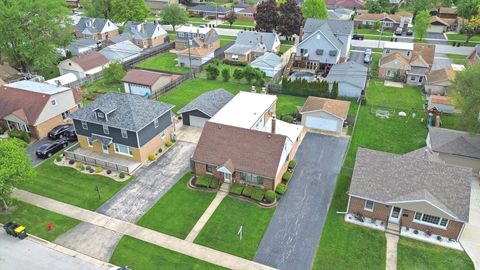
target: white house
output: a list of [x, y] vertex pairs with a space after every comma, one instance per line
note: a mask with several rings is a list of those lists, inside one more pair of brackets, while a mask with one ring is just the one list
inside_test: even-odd
[[252, 67], [255, 68], [262, 70], [266, 75], [268, 77], [272, 77], [279, 72], [282, 68], [282, 58], [274, 53], [265, 53], [265, 54], [255, 59], [251, 64]]
[[102, 71], [104, 67], [108, 67], [110, 60], [103, 55], [97, 52], [90, 52], [90, 53], [78, 55], [69, 59], [63, 60], [57, 65], [59, 69], [61, 75], [72, 73], [79, 79], [96, 74]]

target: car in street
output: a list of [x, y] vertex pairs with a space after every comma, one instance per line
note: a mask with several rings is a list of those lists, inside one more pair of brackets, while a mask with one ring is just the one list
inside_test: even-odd
[[78, 140], [77, 137], [76, 131], [74, 127], [72, 126], [70, 126], [69, 129], [67, 129], [64, 133], [64, 138], [69, 141], [76, 141]]
[[372, 58], [372, 49], [368, 48], [365, 50], [364, 63], [370, 63]]
[[66, 124], [64, 125], [60, 125], [55, 127], [49, 132], [48, 133], [48, 138], [53, 140], [60, 139], [64, 137], [64, 133], [72, 127], [72, 125], [70, 124]]
[[399, 28], [396, 28], [395, 33], [395, 35], [397, 35], [401, 36], [403, 32], [403, 29], [401, 27], [397, 27]]
[[364, 36], [362, 35], [354, 34], [352, 38], [354, 40], [364, 40]]
[[60, 151], [68, 146], [68, 141], [64, 140], [65, 139], [61, 139], [56, 141], [47, 143], [42, 145], [37, 149], [35, 153], [38, 158], [42, 158], [43, 159], [51, 157], [51, 156]]
[[407, 29], [406, 35], [408, 36], [412, 36], [413, 34], [413, 30], [409, 28], [410, 29]]

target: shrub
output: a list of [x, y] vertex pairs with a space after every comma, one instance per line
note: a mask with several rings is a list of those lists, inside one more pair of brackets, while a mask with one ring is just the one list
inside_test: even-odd
[[290, 181], [291, 177], [292, 177], [292, 173], [291, 173], [287, 171], [287, 172], [284, 173], [282, 177], [282, 179], [286, 181]]
[[223, 62], [223, 64], [235, 66], [239, 66], [243, 67], [247, 65], [248, 64], [247, 62], [239, 61], [233, 61], [228, 59], [224, 59]]
[[244, 187], [244, 185], [236, 183], [234, 183], [230, 188], [229, 192], [236, 195], [241, 195], [243, 191]]
[[252, 193], [254, 189], [254, 187], [250, 186], [246, 186], [243, 191], [242, 194], [243, 195], [247, 197], [251, 197]]
[[87, 170], [90, 170], [91, 168], [90, 164], [89, 166], [88, 164], [86, 167]]
[[107, 175], [110, 175], [112, 172], [109, 168], [106, 172]]
[[8, 132], [9, 137], [16, 138], [21, 140], [29, 144], [31, 139], [29, 134], [25, 131], [17, 130], [18, 129], [14, 129], [9, 131]]
[[165, 145], [167, 147], [171, 147], [173, 143], [172, 144], [172, 140], [171, 142], [170, 140], [166, 142]]
[[161, 148], [159, 148], [158, 153], [162, 153], [163, 149]]
[[208, 188], [210, 186], [213, 176], [206, 174], [202, 174], [197, 177], [195, 183], [197, 186], [204, 187]]
[[415, 229], [413, 232], [414, 234], [418, 234], [419, 233], [418, 230]]
[[275, 191], [279, 194], [282, 195], [287, 191], [287, 185], [286, 185], [282, 183], [281, 183], [279, 184], [278, 184]]
[[294, 118], [290, 115], [285, 115], [284, 117], [283, 115], [283, 120], [288, 123], [293, 123]]
[[123, 179], [124, 177], [125, 179], [125, 173], [124, 172], [120, 172], [119, 174], [119, 178]]
[[84, 165], [80, 162], [77, 162], [75, 166], [75, 167], [79, 169]]
[[6, 130], [4, 126], [2, 125], [0, 125], [0, 135], [3, 135], [4, 134]]
[[230, 69], [226, 67], [222, 69], [221, 74], [224, 82], [228, 82], [229, 81], [231, 76], [230, 71]]
[[91, 173], [94, 173], [96, 171], [92, 168], [91, 167], [88, 171]]
[[82, 171], [86, 170], [85, 169], [85, 166], [81, 165], [83, 166], [80, 166], [79, 170]]
[[95, 170], [96, 173], [101, 173], [103, 170], [104, 169], [100, 167], [96, 167]]
[[58, 162], [60, 162], [62, 158], [61, 156], [58, 156], [54, 159]]
[[205, 70], [207, 74], [207, 79], [210, 80], [216, 80], [220, 73], [220, 72], [217, 66], [213, 65], [214, 64], [209, 64], [205, 69]]
[[212, 178], [212, 179], [210, 183], [209, 187], [213, 189], [218, 189], [220, 186], [220, 181], [217, 179], [213, 177]]
[[436, 239], [439, 241], [442, 241], [442, 237], [438, 235], [437, 235]]
[[290, 162], [289, 160], [288, 167], [289, 168], [291, 168], [292, 169], [296, 167], [297, 165], [297, 164], [296, 160], [291, 160]]
[[264, 189], [260, 188], [254, 188], [252, 192], [251, 198], [258, 201], [262, 201], [264, 197], [265, 192]]
[[75, 161], [74, 160], [70, 160], [69, 159], [68, 164], [71, 165], [75, 164]]
[[273, 203], [275, 201], [276, 195], [274, 191], [273, 190], [269, 190], [265, 192], [265, 200], [269, 203]]
[[156, 160], [157, 157], [156, 154], [153, 153], [149, 155], [148, 158], [149, 161], [153, 161]]

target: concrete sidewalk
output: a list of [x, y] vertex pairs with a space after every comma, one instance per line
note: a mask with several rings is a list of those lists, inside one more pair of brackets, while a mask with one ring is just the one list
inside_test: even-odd
[[193, 243], [155, 231], [124, 221], [91, 211], [28, 192], [21, 190], [14, 190], [12, 197], [45, 209], [85, 222], [102, 227], [109, 230], [160, 246], [167, 249], [208, 262], [214, 264], [231, 269], [260, 269], [275, 269], [270, 267], [251, 261]]
[[386, 241], [386, 270], [397, 270], [397, 249], [399, 238], [399, 236], [390, 234], [389, 233], [385, 233]]
[[460, 243], [461, 243], [466, 252], [472, 260], [476, 269], [480, 269], [480, 180], [476, 176], [472, 182], [471, 196], [470, 203], [470, 209], [469, 222], [465, 224], [465, 227], [460, 239]]

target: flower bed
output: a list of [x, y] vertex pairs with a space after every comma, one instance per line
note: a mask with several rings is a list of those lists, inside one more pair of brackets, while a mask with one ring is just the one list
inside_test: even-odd
[[101, 167], [97, 167], [89, 165], [84, 164], [80, 162], [74, 162], [76, 161], [66, 159], [63, 155], [55, 157], [54, 164], [59, 166], [63, 166], [72, 168], [82, 173], [89, 174], [95, 174], [105, 176], [110, 178], [118, 182], [122, 182], [128, 180], [129, 176], [123, 172], [119, 172], [113, 171], [109, 169], [105, 169]]
[[403, 236], [417, 240], [434, 244], [449, 248], [455, 249], [458, 250], [463, 251], [463, 249], [460, 244], [460, 243], [455, 240], [434, 234], [425, 232], [402, 226], [400, 234]]
[[262, 206], [268, 207], [276, 205], [277, 201], [276, 196], [274, 191], [270, 190], [265, 191], [263, 188], [244, 184], [237, 183], [233, 183], [230, 187], [229, 192], [231, 196], [258, 204]]
[[370, 228], [378, 230], [385, 231], [385, 224], [383, 221], [369, 218], [358, 215], [355, 215], [348, 213], [346, 214], [345, 215], [345, 221], [359, 225], [365, 226]]
[[220, 186], [220, 181], [213, 176], [214, 175], [207, 174], [203, 174], [192, 178], [191, 183], [194, 187], [198, 187], [202, 189], [205, 189], [218, 190]]

